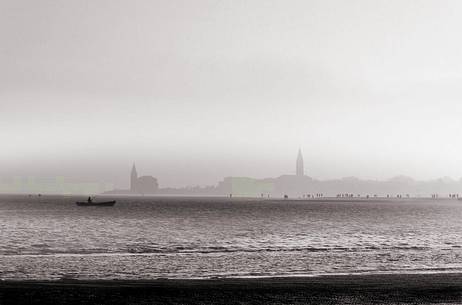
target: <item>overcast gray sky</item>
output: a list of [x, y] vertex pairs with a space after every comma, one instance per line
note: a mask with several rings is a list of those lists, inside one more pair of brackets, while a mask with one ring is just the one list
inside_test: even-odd
[[161, 186], [212, 184], [227, 175], [264, 177], [293, 172], [298, 147], [303, 150], [307, 175], [322, 179], [349, 176], [383, 179], [402, 173], [420, 179], [448, 176], [462, 177], [462, 39], [462, 1], [397, 0], [247, 1], [170, 0], [166, 1], [70, 0], [66, 1], [0, 0], [0, 176], [21, 175], [56, 175], [85, 178], [97, 177], [124, 186], [132, 160], [136, 161], [140, 174], [151, 174], [159, 178]]

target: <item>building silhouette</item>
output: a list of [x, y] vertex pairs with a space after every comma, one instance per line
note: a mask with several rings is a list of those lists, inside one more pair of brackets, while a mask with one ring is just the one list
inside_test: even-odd
[[301, 149], [299, 149], [298, 154], [296, 161], [296, 176], [304, 176], [304, 166], [303, 157], [301, 151]]
[[136, 188], [138, 177], [138, 176], [135, 164], [133, 164], [131, 172], [130, 181], [130, 191], [132, 192], [136, 192]]
[[[462, 180], [453, 180], [447, 177], [434, 180], [418, 181], [406, 176], [397, 176], [384, 181], [372, 180], [364, 180], [354, 177], [345, 177], [340, 179], [326, 180], [316, 180], [304, 174], [304, 162], [302, 152], [299, 148], [296, 160], [296, 174], [290, 174], [260, 179], [248, 177], [226, 177], [216, 185], [200, 187], [164, 188], [159, 188], [157, 179], [151, 176], [139, 176], [134, 163], [132, 167], [130, 177], [130, 189], [115, 189], [103, 193], [112, 195], [121, 194], [145, 195], [154, 194], [173, 194], [180, 195], [192, 194], [196, 195], [241, 196], [268, 198], [277, 197], [282, 199], [285, 194], [290, 198], [314, 198], [332, 196], [350, 197], [353, 193], [355, 197], [368, 198], [375, 198], [379, 197], [386, 198], [431, 197], [435, 199], [440, 195], [454, 199], [461, 198], [457, 195], [462, 188]], [[26, 192], [26, 189], [19, 189], [20, 183], [15, 181], [4, 183], [0, 180], [0, 192], [4, 193], [13, 189], [17, 192]], [[43, 191], [46, 186], [40, 184], [39, 190]], [[28, 188], [27, 192], [31, 192]]]
[[137, 194], [153, 194], [158, 192], [158, 188], [159, 188], [157, 179], [151, 176], [144, 176], [138, 177], [138, 175], [135, 164], [133, 164], [130, 177], [130, 193]]

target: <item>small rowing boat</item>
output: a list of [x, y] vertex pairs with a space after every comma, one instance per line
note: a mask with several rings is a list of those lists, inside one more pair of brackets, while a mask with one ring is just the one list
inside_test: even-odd
[[105, 207], [110, 206], [114, 206], [116, 202], [115, 200], [113, 201], [100, 202], [90, 201], [77, 202], [75, 203], [79, 206], [101, 206]]

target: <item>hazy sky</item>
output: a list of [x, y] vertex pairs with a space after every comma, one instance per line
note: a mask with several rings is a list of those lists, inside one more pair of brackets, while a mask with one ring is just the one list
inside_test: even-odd
[[161, 186], [212, 184], [228, 175], [264, 177], [294, 172], [297, 151], [300, 146], [304, 154], [306, 174], [321, 179], [349, 176], [383, 179], [402, 173], [421, 180], [449, 175], [455, 178], [462, 177], [462, 38], [462, 1], [399, 0], [243, 1], [168, 0], [164, 1], [70, 0], [66, 1], [0, 0], [0, 175], [65, 176], [84, 179], [94, 177], [125, 186], [132, 161], [137, 161], [139, 173], [157, 176]]

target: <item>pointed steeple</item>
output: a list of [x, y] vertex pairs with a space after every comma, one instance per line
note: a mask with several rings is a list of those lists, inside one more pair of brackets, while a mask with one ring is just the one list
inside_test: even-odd
[[138, 176], [136, 168], [135, 163], [133, 163], [132, 170], [131, 169], [130, 184], [130, 190], [133, 192], [135, 192], [137, 188], [137, 184]]
[[300, 148], [299, 147], [298, 154], [296, 162], [296, 175], [299, 176], [304, 176], [304, 163], [302, 153]]

